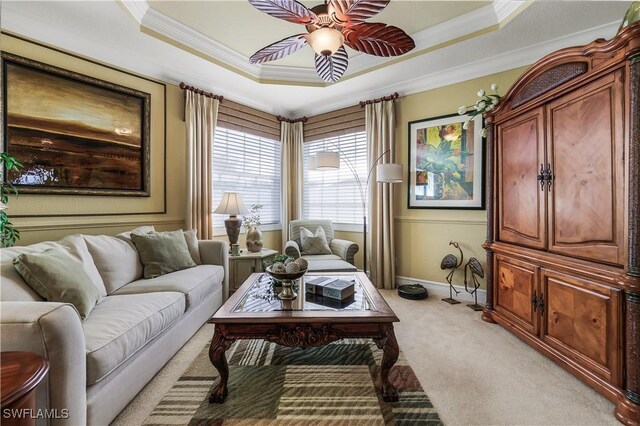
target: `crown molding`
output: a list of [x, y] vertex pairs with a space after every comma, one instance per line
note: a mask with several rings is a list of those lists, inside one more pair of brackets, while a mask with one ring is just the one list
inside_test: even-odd
[[[619, 25], [619, 21], [615, 21], [586, 30], [574, 33], [541, 43], [507, 52], [463, 65], [442, 70], [416, 78], [379, 87], [366, 94], [372, 98], [378, 97], [393, 91], [399, 92], [403, 96], [450, 85], [532, 64], [544, 56], [548, 54], [568, 46], [585, 44], [603, 36], [603, 34], [615, 34]], [[338, 99], [334, 102], [326, 102], [319, 106], [293, 111], [291, 116], [311, 116], [353, 105], [353, 101], [349, 99]]]
[[386, 64], [399, 62], [431, 52], [436, 48], [443, 48], [474, 35], [497, 29], [503, 21], [511, 20], [514, 15], [521, 12], [524, 6], [531, 3], [526, 1], [508, 1], [500, 2], [494, 1], [494, 3], [418, 32], [412, 35], [416, 45], [414, 51], [400, 57], [381, 58], [364, 54], [359, 54], [350, 58], [350, 63], [346, 75], [365, 72], [382, 67]]
[[[68, 28], [62, 28], [54, 23], [34, 18], [23, 14], [11, 8], [4, 7], [3, 11], [2, 30], [7, 31], [9, 36], [15, 34], [89, 58], [143, 75], [165, 83], [177, 85], [182, 81], [188, 81], [192, 84], [204, 88], [210, 87], [211, 82], [199, 74], [193, 74], [177, 63], [165, 63], [159, 58], [148, 56], [143, 58], [135, 51], [124, 49], [120, 46], [111, 45], [106, 39], [93, 39], [85, 34], [77, 33]], [[288, 115], [289, 111], [270, 103], [257, 101], [255, 97], [230, 92], [223, 86], [214, 88], [215, 92], [235, 101], [272, 114]]]
[[[300, 83], [304, 85], [327, 86], [317, 75], [314, 67], [295, 67], [270, 64], [250, 64], [249, 58], [205, 35], [149, 7], [147, 0], [119, 0], [121, 4], [139, 24], [143, 32], [153, 36], [159, 35], [176, 47], [204, 56], [208, 60], [260, 83], [277, 84], [291, 84]], [[417, 44], [413, 52], [399, 57], [382, 58], [360, 53], [352, 54], [346, 76], [368, 72], [422, 55], [438, 48], [444, 48], [461, 40], [479, 35], [484, 32], [498, 29], [502, 22], [509, 20], [531, 1], [521, 0], [495, 1], [491, 4], [411, 35]]]

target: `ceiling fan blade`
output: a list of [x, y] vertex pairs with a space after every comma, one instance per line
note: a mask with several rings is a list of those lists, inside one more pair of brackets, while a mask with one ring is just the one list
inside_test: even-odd
[[307, 41], [307, 34], [299, 34], [297, 35], [291, 36], [267, 46], [254, 53], [250, 58], [250, 63], [255, 64], [262, 63], [283, 58], [297, 51], [306, 45]]
[[308, 9], [296, 0], [249, 0], [249, 3], [259, 10], [277, 18], [279, 18], [290, 22], [307, 25], [316, 22], [317, 18], [316, 14]]
[[328, 7], [329, 16], [338, 24], [353, 23], [361, 22], [377, 14], [386, 7], [390, 0], [330, 0]]
[[315, 54], [315, 64], [318, 75], [324, 80], [328, 82], [336, 82], [342, 77], [348, 66], [348, 55], [343, 45], [332, 55], [327, 55]]
[[394, 26], [390, 26], [383, 23], [361, 23], [355, 25], [347, 26], [343, 31], [346, 45], [358, 51], [377, 56], [398, 56], [408, 52], [415, 48], [415, 41], [402, 30]]

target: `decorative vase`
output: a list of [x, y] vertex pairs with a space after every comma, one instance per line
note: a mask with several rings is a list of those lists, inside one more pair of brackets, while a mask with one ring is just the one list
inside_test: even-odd
[[640, 1], [634, 1], [630, 6], [625, 15], [618, 31], [636, 22], [640, 21]]
[[253, 252], [259, 252], [263, 249], [262, 232], [255, 226], [250, 226], [246, 234], [246, 244], [248, 251]]

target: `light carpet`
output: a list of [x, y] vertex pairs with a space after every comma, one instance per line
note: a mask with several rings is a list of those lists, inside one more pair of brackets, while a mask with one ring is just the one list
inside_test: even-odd
[[[395, 327], [397, 339], [404, 354], [444, 423], [450, 425], [619, 425], [613, 414], [614, 405], [500, 326], [482, 321], [478, 312], [474, 312], [464, 305], [449, 305], [435, 298], [419, 301], [400, 299], [395, 291], [384, 289], [381, 293], [401, 320]], [[155, 407], [210, 340], [213, 333], [213, 326], [207, 323], [171, 360], [121, 413], [114, 421], [114, 426], [136, 426], [142, 424]]]
[[405, 425], [441, 425], [441, 421], [415, 375], [402, 354], [390, 374], [390, 380], [398, 389], [399, 401], [391, 403], [383, 401], [381, 397], [380, 367], [382, 352], [372, 341], [348, 339], [320, 347], [304, 349], [286, 347], [260, 340], [239, 340], [226, 352], [230, 368], [229, 393], [224, 404], [209, 404], [208, 397], [218, 377], [216, 370], [210, 365], [207, 346], [164, 397], [146, 421], [144, 425], [221, 425], [226, 424], [267, 425]]

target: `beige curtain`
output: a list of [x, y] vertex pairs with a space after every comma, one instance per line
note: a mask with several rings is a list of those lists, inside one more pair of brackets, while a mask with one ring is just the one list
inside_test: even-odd
[[185, 113], [188, 151], [187, 162], [188, 183], [187, 194], [187, 210], [186, 225], [188, 229], [196, 228], [199, 239], [211, 239], [213, 235], [212, 214], [212, 154], [213, 142], [219, 105], [219, 100], [186, 90]]
[[[370, 277], [372, 282], [379, 288], [391, 289], [395, 288], [395, 256], [394, 235], [393, 184], [376, 182], [375, 171], [371, 178], [369, 190], [369, 229], [368, 236]], [[370, 164], [386, 151], [391, 150], [379, 163], [385, 163], [394, 162], [395, 152], [395, 105], [393, 100], [366, 105], [365, 115], [368, 151], [367, 153]]]
[[282, 241], [283, 249], [289, 238], [288, 232], [289, 221], [302, 218], [303, 175], [303, 122], [289, 123], [282, 120], [281, 125], [281, 204]]

